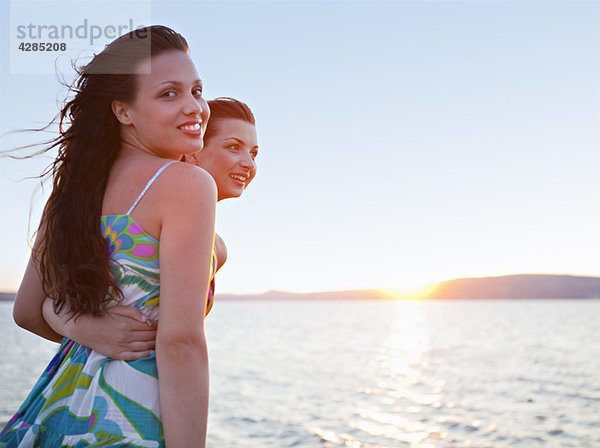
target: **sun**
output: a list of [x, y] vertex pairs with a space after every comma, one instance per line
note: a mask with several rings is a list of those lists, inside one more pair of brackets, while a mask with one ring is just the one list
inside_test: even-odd
[[388, 289], [386, 288], [378, 290], [383, 297], [388, 298], [394, 300], [420, 300], [428, 298], [438, 285], [434, 283], [420, 286], [410, 289]]

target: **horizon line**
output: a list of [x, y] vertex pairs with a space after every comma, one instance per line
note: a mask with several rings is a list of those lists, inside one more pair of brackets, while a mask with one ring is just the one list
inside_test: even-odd
[[[274, 289], [264, 290], [260, 292], [227, 292], [229, 291], [216, 292], [220, 295], [262, 295], [270, 293], [305, 294], [344, 292], [363, 291], [410, 291], [405, 288], [375, 287], [369, 288], [346, 289], [310, 290], [312, 291], [294, 291]], [[474, 276], [456, 277], [444, 280], [423, 284], [411, 289], [413, 291], [432, 287], [438, 284], [456, 280], [471, 279], [496, 278], [514, 276], [562, 276], [577, 277], [600, 278], [600, 275], [579, 274], [569, 273], [545, 273], [537, 272], [535, 273], [520, 273]], [[16, 294], [18, 291], [0, 291], [0, 294]]]

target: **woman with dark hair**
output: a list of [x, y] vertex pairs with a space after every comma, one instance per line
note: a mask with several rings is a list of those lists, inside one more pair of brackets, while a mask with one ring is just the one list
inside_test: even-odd
[[[204, 135], [204, 145], [202, 151], [184, 156], [185, 161], [195, 164], [204, 169], [213, 177], [217, 187], [217, 200], [239, 197], [257, 173], [255, 159], [258, 154], [258, 148], [254, 115], [246, 104], [235, 99], [222, 97], [207, 101], [211, 112]], [[22, 314], [28, 314], [29, 318], [21, 320], [20, 325], [34, 333], [44, 337], [43, 330], [38, 324], [40, 319], [44, 319], [59, 335], [49, 339], [59, 343], [64, 336], [111, 358], [130, 361], [151, 355], [155, 346], [156, 324], [141, 309], [130, 306], [112, 306], [102, 316], [82, 315], [76, 320], [70, 319], [67, 312], [55, 313], [52, 299], [46, 299], [43, 306], [43, 318], [39, 306], [22, 310]], [[215, 234], [215, 271], [219, 270], [226, 261], [227, 251], [225, 244], [218, 234]], [[207, 313], [212, 308], [214, 297], [214, 277], [211, 282]], [[21, 306], [17, 301], [15, 307]]]
[[[82, 69], [74, 88], [74, 96], [60, 111], [60, 133], [47, 149], [58, 148], [58, 155], [52, 166], [53, 190], [45, 208], [28, 267], [16, 297], [14, 317], [20, 325], [30, 317], [26, 309], [40, 307], [45, 297], [50, 297], [55, 311], [68, 313], [74, 320], [84, 315], [102, 315], [116, 303], [141, 309], [150, 319], [157, 320], [160, 301], [160, 323], [156, 335], [156, 350], [146, 357], [129, 362], [112, 359], [66, 338], [55, 356], [15, 416], [0, 434], [1, 447], [66, 447], [103, 446], [176, 447], [205, 446], [208, 405], [208, 360], [203, 320], [208, 308], [210, 279], [214, 268], [213, 252], [216, 193], [215, 181], [205, 170], [179, 161], [183, 156], [201, 151], [209, 110], [202, 96], [202, 85], [183, 37], [166, 27], [153, 26], [130, 33], [115, 40]], [[50, 339], [59, 337], [41, 317], [36, 324]]]

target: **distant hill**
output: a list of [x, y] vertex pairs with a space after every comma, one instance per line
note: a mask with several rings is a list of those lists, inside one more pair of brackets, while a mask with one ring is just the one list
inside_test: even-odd
[[[600, 277], [542, 274], [519, 274], [494, 277], [464, 278], [449, 280], [432, 285], [431, 292], [424, 298], [431, 299], [510, 299], [545, 298], [549, 299], [558, 298], [566, 299], [575, 298], [600, 298]], [[222, 294], [217, 292], [217, 300], [378, 300], [393, 300], [394, 296], [381, 290], [370, 289], [365, 290], [331, 291], [324, 292], [296, 293], [275, 290], [260, 294]], [[13, 301], [15, 293], [0, 293], [0, 301]]]
[[442, 299], [461, 298], [467, 299], [476, 298], [486, 299], [505, 298], [509, 299], [532, 298], [600, 298], [600, 277], [590, 277], [563, 275], [535, 274], [519, 274], [494, 277], [470, 278], [455, 279], [438, 283], [433, 290], [429, 293], [428, 298]]
[[277, 301], [282, 300], [367, 300], [390, 299], [388, 295], [379, 290], [373, 289], [371, 290], [359, 290], [337, 291], [302, 293], [293, 293], [289, 292], [272, 290], [261, 294], [220, 294], [217, 292], [216, 296], [217, 300], [273, 300]]
[[[305, 293], [296, 293], [273, 290], [262, 294], [221, 294], [217, 293], [218, 300], [250, 300], [254, 299], [263, 300], [336, 300], [342, 299], [347, 300], [367, 300], [388, 299], [388, 295], [378, 290], [362, 290], [336, 291]], [[0, 293], [0, 301], [14, 301], [15, 293]]]
[[[432, 286], [431, 292], [424, 298], [431, 299], [492, 299], [561, 298], [565, 299], [574, 298], [600, 298], [600, 277], [593, 277], [545, 274], [519, 274], [494, 277], [468, 278], [455, 279], [438, 283]], [[219, 300], [359, 300], [391, 299], [393, 297], [380, 290], [360, 290], [302, 293], [294, 293], [279, 291], [271, 291], [261, 294], [216, 294]]]
[[0, 292], [0, 301], [13, 301], [15, 296], [15, 293], [4, 293]]

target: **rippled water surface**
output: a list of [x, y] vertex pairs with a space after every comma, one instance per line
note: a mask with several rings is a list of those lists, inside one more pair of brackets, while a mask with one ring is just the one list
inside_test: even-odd
[[[462, 301], [405, 301], [217, 302], [207, 322], [211, 359], [211, 411], [209, 421], [209, 447], [239, 447], [469, 447], [589, 447], [600, 446], [600, 300]], [[0, 303], [0, 333], [2, 337], [0, 375], [0, 421], [7, 421], [52, 356], [55, 347], [15, 327], [10, 317], [11, 303]]]

